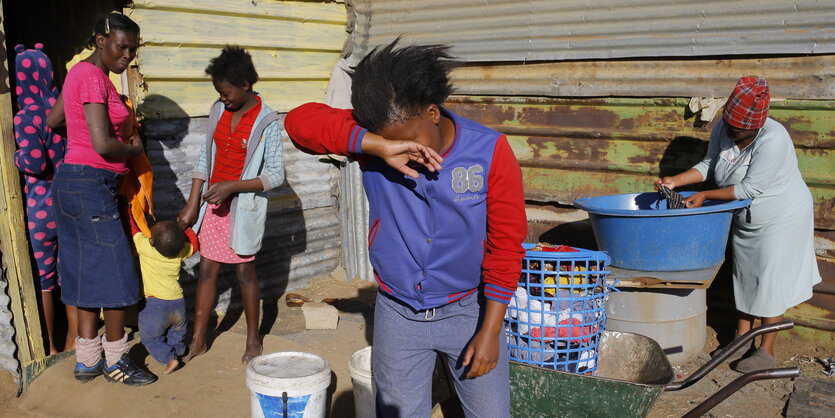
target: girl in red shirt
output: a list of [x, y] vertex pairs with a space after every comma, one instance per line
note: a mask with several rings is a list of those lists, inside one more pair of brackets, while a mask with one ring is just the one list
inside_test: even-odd
[[[209, 125], [210, 132], [193, 175], [192, 189], [186, 206], [179, 214], [178, 221], [183, 228], [195, 225], [201, 244], [201, 255], [195, 305], [194, 333], [185, 361], [205, 352], [208, 318], [215, 301], [218, 272], [222, 264], [234, 264], [241, 291], [247, 326], [247, 342], [242, 361], [247, 362], [261, 353], [262, 347], [258, 333], [260, 295], [254, 260], [262, 239], [266, 212], [266, 191], [283, 183], [283, 154], [276, 115], [251, 88], [258, 79], [250, 54], [236, 46], [227, 46], [218, 57], [212, 59], [205, 72], [212, 77], [214, 87], [220, 97], [213, 107]], [[257, 219], [250, 219], [254, 208], [258, 213]], [[250, 209], [238, 209], [245, 206]]]

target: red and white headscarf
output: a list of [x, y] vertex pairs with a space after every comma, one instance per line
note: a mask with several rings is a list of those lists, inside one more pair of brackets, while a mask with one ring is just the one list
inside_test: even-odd
[[764, 78], [752, 76], [746, 76], [740, 78], [737, 84], [725, 105], [723, 117], [726, 123], [740, 129], [759, 129], [764, 125], [768, 116], [770, 97], [770, 92], [768, 84]]

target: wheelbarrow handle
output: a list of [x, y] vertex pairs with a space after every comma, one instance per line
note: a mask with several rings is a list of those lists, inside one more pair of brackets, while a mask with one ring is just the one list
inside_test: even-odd
[[669, 384], [665, 387], [665, 391], [674, 391], [683, 389], [692, 385], [702, 378], [733, 354], [757, 336], [761, 334], [784, 330], [793, 328], [794, 324], [792, 321], [783, 321], [777, 323], [761, 326], [753, 329], [737, 338], [724, 349], [700, 368], [683, 380]]
[[739, 377], [712, 395], [683, 416], [683, 418], [693, 418], [700, 417], [706, 413], [727, 398], [749, 383], [760, 380], [798, 377], [800, 373], [797, 367], [790, 368], [768, 369], [750, 372]]

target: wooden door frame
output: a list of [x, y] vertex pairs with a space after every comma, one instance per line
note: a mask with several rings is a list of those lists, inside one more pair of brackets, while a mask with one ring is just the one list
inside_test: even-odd
[[24, 211], [24, 199], [20, 182], [20, 175], [12, 159], [16, 148], [13, 127], [14, 112], [12, 106], [8, 62], [8, 52], [4, 27], [3, 0], [0, 0], [0, 252], [2, 256], [3, 276], [0, 280], [6, 280], [8, 284], [7, 288], [15, 333], [14, 339], [17, 347], [18, 372], [22, 390], [27, 386], [29, 381], [42, 370], [46, 363], [46, 355], [43, 343], [37, 292], [34, 283]]

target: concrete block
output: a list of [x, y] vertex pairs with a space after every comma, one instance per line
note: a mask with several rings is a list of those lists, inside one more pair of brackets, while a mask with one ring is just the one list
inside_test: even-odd
[[305, 325], [307, 329], [336, 329], [338, 324], [339, 314], [338, 310], [333, 306], [323, 303], [306, 303], [302, 306], [302, 310], [305, 320]]
[[338, 265], [330, 275], [333, 279], [340, 281], [349, 281], [347, 277], [347, 273], [343, 267], [339, 266]]

